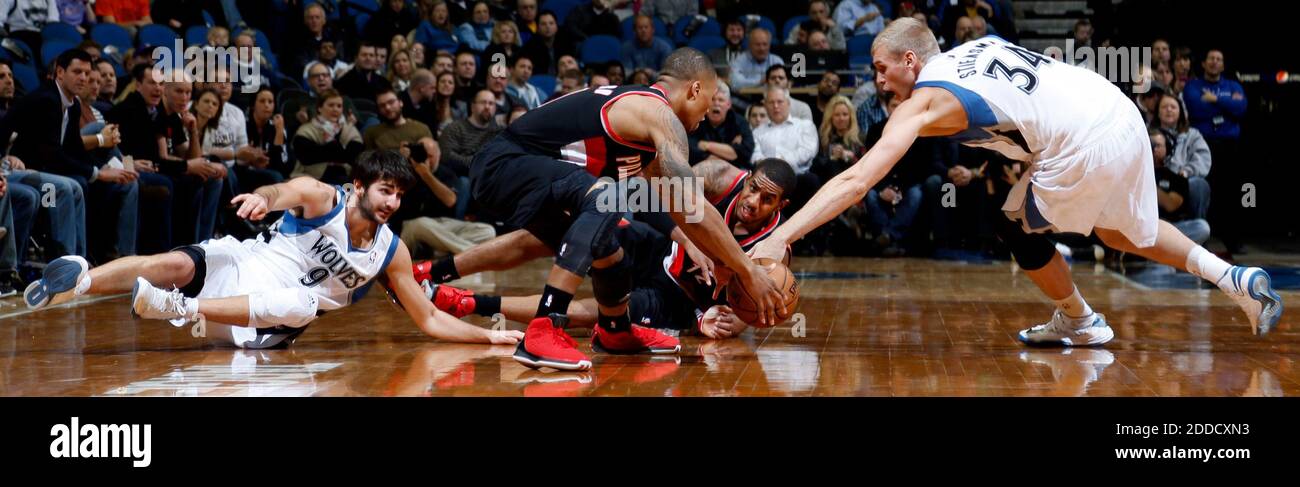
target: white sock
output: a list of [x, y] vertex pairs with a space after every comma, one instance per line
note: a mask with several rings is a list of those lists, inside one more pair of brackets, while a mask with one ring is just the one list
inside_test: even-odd
[[1071, 295], [1059, 300], [1053, 300], [1054, 304], [1067, 317], [1077, 320], [1091, 316], [1093, 311], [1080, 294], [1076, 286]]
[[88, 272], [77, 284], [74, 290], [74, 296], [79, 296], [84, 295], [88, 291], [91, 286], [92, 281], [91, 277]]
[[1232, 266], [1200, 246], [1195, 246], [1187, 257], [1186, 268], [1188, 272], [1217, 285], [1217, 286], [1224, 289], [1224, 284], [1223, 280]]
[[187, 298], [184, 299], [185, 315], [182, 317], [188, 320], [195, 320], [199, 312], [199, 303], [197, 298]]

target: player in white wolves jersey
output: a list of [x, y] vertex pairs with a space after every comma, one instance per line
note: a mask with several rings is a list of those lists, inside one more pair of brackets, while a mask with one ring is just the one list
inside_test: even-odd
[[857, 201], [887, 173], [919, 136], [948, 136], [970, 146], [989, 148], [1030, 167], [1010, 193], [995, 227], [1029, 277], [1057, 306], [1049, 322], [1021, 331], [1018, 338], [1029, 345], [1100, 345], [1114, 338], [1103, 316], [1092, 311], [1072, 282], [1066, 262], [1043, 233], [1049, 231], [1095, 233], [1107, 246], [1186, 270], [1217, 285], [1245, 311], [1255, 334], [1265, 334], [1279, 321], [1283, 308], [1280, 296], [1272, 289], [1270, 277], [1262, 269], [1232, 266], [1190, 241], [1171, 225], [1158, 219], [1151, 152], [1142, 117], [1122, 92], [1096, 73], [1056, 61], [994, 37], [984, 37], [940, 53], [934, 35], [921, 22], [908, 18], [893, 21], [875, 40], [871, 52], [883, 89], [905, 100], [889, 118], [879, 142], [855, 165], [831, 180], [797, 213], [750, 253], [755, 257], [780, 258], [786, 246], [837, 215]]
[[110, 294], [132, 291], [133, 314], [142, 318], [171, 320], [176, 327], [197, 319], [200, 314], [206, 319], [208, 335], [244, 348], [288, 347], [320, 313], [348, 306], [362, 297], [376, 278], [382, 281], [424, 333], [447, 341], [505, 344], [516, 344], [522, 332], [488, 330], [463, 322], [433, 307], [412, 277], [409, 251], [385, 223], [400, 206], [405, 189], [417, 182], [409, 160], [395, 151], [369, 151], [358, 157], [352, 174], [354, 190], [348, 191], [304, 177], [234, 197], [239, 217], [260, 220], [270, 211], [289, 210], [268, 232], [241, 242], [229, 236], [153, 256], [123, 257], [91, 270], [80, 256], [61, 257], [46, 267], [42, 278], [28, 287], [24, 295], [29, 307], [36, 309], [63, 302], [81, 294]]

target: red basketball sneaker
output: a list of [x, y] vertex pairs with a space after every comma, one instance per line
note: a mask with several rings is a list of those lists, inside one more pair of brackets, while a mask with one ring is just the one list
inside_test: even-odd
[[674, 354], [680, 352], [680, 344], [678, 339], [667, 335], [655, 329], [635, 325], [631, 325], [631, 330], [624, 332], [611, 332], [598, 325], [594, 328], [591, 341], [593, 350], [601, 353], [618, 354], [634, 354], [648, 352], [652, 354]]
[[435, 307], [456, 317], [461, 318], [473, 313], [475, 309], [476, 305], [473, 291], [456, 288], [445, 284], [435, 284], [431, 286], [432, 290], [432, 299]]
[[414, 280], [418, 283], [422, 283], [425, 281], [431, 281], [432, 277], [431, 273], [433, 265], [432, 261], [421, 261], [423, 262], [414, 263], [413, 268]]
[[576, 341], [562, 329], [569, 322], [566, 316], [553, 313], [546, 317], [532, 320], [525, 332], [525, 337], [520, 342], [513, 357], [518, 362], [531, 368], [547, 367], [562, 370], [589, 370], [592, 364], [588, 357], [578, 350]]

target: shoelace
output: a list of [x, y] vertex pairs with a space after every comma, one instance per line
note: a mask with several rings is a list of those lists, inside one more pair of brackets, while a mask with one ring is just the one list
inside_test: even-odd
[[186, 318], [186, 312], [184, 302], [185, 297], [178, 287], [173, 286], [173, 289], [169, 291], [164, 291], [164, 306], [161, 307], [165, 311], [169, 311], [180, 315], [180, 317], [168, 321], [179, 327], [190, 320]]

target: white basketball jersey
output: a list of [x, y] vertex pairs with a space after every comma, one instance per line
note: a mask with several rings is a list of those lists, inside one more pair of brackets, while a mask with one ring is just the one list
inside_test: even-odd
[[949, 91], [959, 100], [967, 113], [969, 128], [952, 137], [965, 145], [991, 149], [1013, 160], [1032, 162], [1041, 154], [1057, 154], [1088, 145], [1093, 134], [1101, 134], [1114, 120], [1115, 114], [1123, 105], [1132, 103], [1121, 91], [1100, 75], [1087, 69], [1066, 64], [993, 36], [989, 36], [959, 45], [931, 59], [921, 70], [914, 88], [935, 87]]
[[369, 249], [352, 248], [346, 221], [346, 208], [347, 194], [338, 188], [336, 205], [329, 213], [315, 218], [307, 219], [296, 217], [288, 212], [265, 233], [256, 238], [258, 243], [250, 249], [259, 259], [258, 264], [268, 266], [268, 274], [276, 276], [284, 287], [306, 286], [319, 298], [319, 310], [326, 311], [347, 306], [364, 295], [377, 276], [384, 272], [395, 252], [399, 241], [387, 225], [380, 225]]

